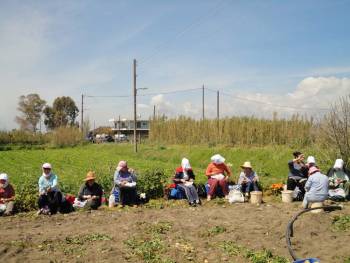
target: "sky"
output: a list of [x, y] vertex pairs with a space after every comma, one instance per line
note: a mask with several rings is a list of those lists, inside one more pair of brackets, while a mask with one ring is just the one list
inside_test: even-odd
[[147, 119], [153, 115], [154, 105], [157, 114], [172, 117], [183, 115], [200, 118], [202, 114], [202, 86], [205, 86], [205, 118], [216, 117], [216, 90], [220, 95], [220, 117], [239, 115], [269, 118], [274, 111], [281, 117], [288, 117], [297, 113], [320, 118], [341, 96], [350, 94], [350, 1], [332, 0], [281, 1], [277, 0], [256, 1], [222, 0], [190, 0], [166, 1], [162, 0], [48, 1], [30, 1], [0, 0], [0, 130], [18, 128], [15, 118], [19, 113], [17, 109], [19, 96], [37, 92], [50, 106], [57, 96], [71, 96], [80, 109], [82, 93], [85, 97], [84, 114], [91, 124], [107, 126], [111, 118], [133, 118], [132, 88], [133, 84], [132, 69], [133, 59], [137, 59], [137, 111], [141, 119]]

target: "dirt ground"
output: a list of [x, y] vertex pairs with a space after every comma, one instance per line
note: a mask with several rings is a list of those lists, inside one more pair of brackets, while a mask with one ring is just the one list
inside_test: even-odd
[[[265, 203], [259, 206], [250, 204], [229, 204], [217, 202], [205, 203], [200, 207], [191, 208], [186, 205], [175, 205], [132, 208], [111, 209], [106, 208], [93, 212], [82, 211], [64, 215], [60, 214], [52, 216], [37, 216], [33, 213], [20, 214], [13, 217], [0, 218], [1, 229], [0, 252], [1, 262], [259, 262], [247, 257], [247, 248], [251, 251], [262, 251], [267, 248], [274, 255], [284, 257], [291, 261], [286, 245], [285, 234], [287, 223], [300, 209], [300, 203], [285, 204], [279, 203]], [[350, 243], [350, 232], [335, 231], [332, 227], [332, 220], [337, 215], [350, 214], [350, 204], [346, 203], [343, 210], [326, 213], [313, 214], [309, 213], [303, 215], [295, 222], [293, 244], [296, 254], [300, 257], [318, 257], [323, 262], [343, 262], [350, 257], [350, 251], [345, 245]]]

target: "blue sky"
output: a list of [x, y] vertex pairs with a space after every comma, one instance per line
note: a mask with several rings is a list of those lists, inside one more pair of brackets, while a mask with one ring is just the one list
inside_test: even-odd
[[[350, 27], [350, 1], [237, 1], [231, 0], [189, 1], [11, 1], [1, 0], [0, 5], [0, 88], [2, 92], [2, 101], [0, 109], [0, 130], [18, 127], [14, 120], [19, 95], [37, 93], [50, 104], [56, 96], [71, 96], [79, 105], [81, 95], [131, 95], [132, 81], [132, 59], [138, 59], [138, 86], [149, 90], [140, 90], [139, 94], [153, 93], [153, 95], [138, 97], [138, 110], [143, 118], [149, 118], [155, 104], [159, 114], [201, 116], [201, 90], [161, 95], [162, 92], [200, 88], [203, 84], [208, 88], [221, 91], [221, 116], [246, 115], [269, 117], [276, 110], [282, 118], [297, 112], [320, 116], [320, 108], [326, 108], [339, 97], [350, 93]], [[97, 125], [108, 125], [108, 119], [115, 117], [130, 118], [132, 114], [132, 98], [86, 98], [86, 113], [88, 118]], [[216, 94], [206, 90], [206, 117], [216, 117]]]

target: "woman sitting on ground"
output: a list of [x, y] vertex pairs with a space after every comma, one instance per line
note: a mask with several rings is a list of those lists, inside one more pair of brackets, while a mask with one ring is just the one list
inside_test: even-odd
[[39, 197], [38, 201], [39, 209], [38, 214], [56, 214], [62, 202], [62, 194], [58, 187], [58, 177], [52, 171], [52, 166], [48, 163], [44, 163], [42, 166], [43, 173], [39, 179]]
[[307, 177], [308, 169], [304, 162], [304, 156], [301, 152], [297, 151], [293, 153], [294, 159], [288, 162], [289, 171], [287, 183], [287, 190], [292, 190], [293, 192], [297, 186], [304, 196], [305, 192], [304, 186], [307, 180]]
[[95, 174], [93, 171], [89, 171], [86, 176], [84, 180], [85, 182], [80, 188], [78, 196], [79, 201], [84, 202], [86, 201], [84, 208], [88, 209], [92, 209], [96, 210], [101, 204], [103, 194], [103, 190], [101, 186], [97, 183], [95, 182], [96, 178]]
[[250, 192], [253, 191], [259, 191], [258, 184], [259, 178], [257, 174], [253, 170], [250, 162], [248, 161], [246, 162], [244, 162], [244, 163], [241, 167], [243, 170], [240, 174], [239, 178], [238, 183], [241, 187], [242, 192], [245, 193], [246, 196], [249, 196]]
[[306, 166], [307, 170], [314, 166], [316, 166], [317, 168], [315, 157], [313, 156], [308, 156], [307, 159]]
[[211, 157], [211, 162], [208, 166], [206, 170], [206, 175], [208, 178], [208, 183], [210, 188], [207, 196], [207, 200], [210, 201], [212, 197], [214, 197], [218, 186], [220, 186], [222, 191], [225, 196], [225, 198], [228, 198], [228, 180], [230, 175], [231, 177], [231, 172], [230, 170], [224, 162], [225, 162], [225, 158], [218, 154], [215, 155]]
[[15, 197], [15, 192], [13, 187], [9, 182], [8, 175], [4, 173], [0, 174], [0, 215], [8, 216], [13, 214], [14, 203]]
[[339, 188], [343, 189], [345, 194], [345, 198], [350, 201], [350, 179], [349, 181], [350, 175], [350, 171], [344, 167], [344, 161], [341, 159], [336, 159], [335, 163], [333, 167], [334, 168], [330, 168], [327, 174], [329, 181], [330, 188], [334, 189]]
[[314, 166], [309, 169], [309, 177], [305, 185], [305, 188], [306, 192], [304, 196], [303, 202], [303, 206], [304, 208], [308, 208], [308, 204], [311, 202], [321, 202], [325, 201], [328, 197], [328, 188], [329, 184], [328, 177], [320, 172], [320, 170], [316, 167]]
[[126, 161], [120, 161], [117, 167], [116, 171], [114, 175], [114, 179], [115, 187], [118, 188], [120, 197], [120, 202], [122, 206], [129, 205], [137, 205], [137, 200], [136, 183], [137, 179], [135, 174], [133, 170], [128, 168], [127, 163]]
[[196, 206], [196, 204], [200, 204], [200, 200], [198, 196], [197, 190], [194, 185], [195, 176], [191, 167], [188, 159], [184, 158], [183, 157], [180, 167], [176, 168], [175, 174], [173, 180], [177, 187], [179, 189], [183, 190], [191, 206]]

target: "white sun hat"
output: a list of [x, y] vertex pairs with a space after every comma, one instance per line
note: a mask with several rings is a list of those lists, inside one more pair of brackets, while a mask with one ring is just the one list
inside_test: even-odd
[[344, 166], [344, 161], [341, 159], [336, 159], [335, 163], [333, 168], [338, 169], [342, 169]]
[[42, 168], [47, 169], [52, 169], [52, 167], [50, 163], [44, 163], [42, 166]]
[[225, 162], [225, 158], [223, 157], [219, 154], [216, 154], [211, 157], [211, 161], [216, 164], [220, 164]]
[[308, 156], [307, 160], [307, 164], [316, 164], [316, 161], [314, 156]]
[[0, 176], [0, 180], [3, 180], [8, 181], [8, 175], [5, 173], [1, 173]]

